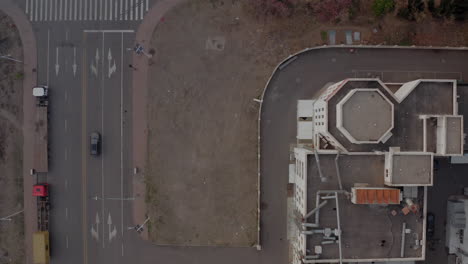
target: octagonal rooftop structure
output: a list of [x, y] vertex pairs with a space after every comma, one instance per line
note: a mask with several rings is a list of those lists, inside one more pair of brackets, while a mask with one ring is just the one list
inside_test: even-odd
[[394, 105], [378, 88], [358, 88], [350, 91], [336, 106], [336, 115], [337, 121], [336, 126], [345, 137], [351, 142], [357, 144], [376, 144], [380, 142], [384, 142], [391, 137], [391, 131], [394, 126]]

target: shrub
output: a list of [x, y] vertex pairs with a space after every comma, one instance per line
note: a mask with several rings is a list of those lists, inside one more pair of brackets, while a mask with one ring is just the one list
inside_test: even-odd
[[352, 20], [356, 17], [359, 11], [360, 7], [360, 0], [352, 0], [351, 6], [349, 7], [348, 12], [349, 19]]
[[374, 0], [372, 7], [372, 9], [374, 13], [375, 16], [380, 17], [389, 12], [393, 10], [394, 10], [395, 4], [394, 0]]
[[328, 33], [326, 31], [322, 31], [320, 32], [321, 38], [321, 39], [324, 43], [325, 42], [327, 41]]
[[352, 4], [352, 0], [323, 0], [318, 3], [311, 6], [317, 16], [317, 19], [321, 22], [325, 22], [336, 21], [340, 15], [341, 15], [350, 8], [351, 4]]

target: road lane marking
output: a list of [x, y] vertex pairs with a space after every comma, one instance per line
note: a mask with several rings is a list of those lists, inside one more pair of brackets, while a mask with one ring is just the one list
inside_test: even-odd
[[26, 0], [25, 13], [28, 14], [29, 14], [29, 0]]
[[[104, 239], [104, 202], [105, 198], [104, 193], [104, 183], [105, 185], [104, 176], [104, 159], [101, 159], [101, 197], [103, 198], [101, 202], [102, 208], [102, 215], [103, 219], [102, 224], [102, 236]], [[101, 129], [102, 137], [104, 137], [105, 136], [104, 131], [104, 80], [104, 74], [100, 74], [102, 75], [101, 82]], [[106, 54], [104, 53], [105, 41], [105, 34], [103, 31], [102, 36], [102, 53], [100, 54]], [[102, 59], [101, 62], [101, 72], [104, 73], [104, 59]], [[101, 141], [101, 149], [103, 149], [104, 145]], [[105, 241], [103, 238], [103, 249], [105, 246]]]
[[104, 8], [104, 20], [107, 20], [107, 16], [108, 6], [108, 1], [106, 0], [104, 0], [105, 7]]
[[[123, 52], [124, 48], [123, 39], [123, 34], [125, 33], [121, 33], [121, 55], [120, 53], [121, 58], [120, 85], [120, 100], [121, 98], [120, 105], [121, 106], [120, 113], [120, 123], [121, 153], [121, 160], [120, 158], [121, 166], [120, 176], [121, 186], [121, 218], [121, 235], [123, 238], [123, 184]], [[123, 243], [122, 245], [122, 257], [123, 255]]]
[[103, 0], [100, 0], [99, 13], [99, 20], [102, 20], [102, 15], [103, 11], [102, 13], [103, 7]]
[[81, 134], [82, 168], [82, 217], [83, 249], [83, 256], [84, 264], [88, 264], [88, 257], [87, 234], [88, 236], [87, 227], [87, 185], [86, 187], [87, 181], [86, 177], [87, 173], [87, 155], [86, 151], [87, 149], [86, 138], [87, 124], [86, 126], [87, 118], [87, 72], [84, 68], [86, 64], [87, 51], [86, 48], [86, 33], [83, 33], [83, 42], [82, 65], [82, 129]]
[[[79, 0], [73, 0], [75, 1], [74, 4], [74, 20], [77, 20], [77, 8], [78, 10], [77, 5], [77, 1]], [[81, 4], [81, 1], [80, 2]]]
[[149, 2], [150, 1], [146, 0], [146, 12], [148, 12], [149, 8]]
[[49, 85], [49, 77], [50, 73], [49, 75], [50, 70], [49, 69], [50, 53], [50, 29], [48, 29], [47, 42], [47, 68], [46, 72], [47, 76], [46, 75], [47, 81], [47, 85]]

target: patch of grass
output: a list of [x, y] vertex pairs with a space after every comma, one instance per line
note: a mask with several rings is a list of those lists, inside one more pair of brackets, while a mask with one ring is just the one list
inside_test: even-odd
[[24, 73], [20, 71], [21, 72], [16, 72], [15, 76], [15, 80], [23, 80], [24, 78]]

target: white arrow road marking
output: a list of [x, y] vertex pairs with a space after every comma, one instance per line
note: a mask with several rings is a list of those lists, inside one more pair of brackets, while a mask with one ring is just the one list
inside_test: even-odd
[[111, 242], [113, 238], [115, 238], [117, 234], [117, 231], [115, 225], [114, 226], [112, 230], [112, 221], [110, 213], [109, 212], [108, 218], [107, 225], [108, 223], [109, 233], [109, 242]]
[[95, 222], [96, 226], [96, 231], [94, 228], [94, 223], [91, 227], [91, 230], [90, 230], [92, 237], [96, 239], [98, 242], [99, 240], [99, 229], [100, 219], [98, 213], [96, 213], [96, 218]]
[[115, 61], [114, 59], [114, 63], [111, 67], [112, 55], [111, 50], [109, 47], [108, 54], [108, 58], [107, 56], [108, 62], [108, 77], [110, 78], [112, 74], [116, 71], [116, 66]]
[[60, 48], [56, 47], [56, 62], [55, 66], [56, 76], [58, 76], [60, 66], [59, 63], [59, 49]]
[[77, 68], [76, 59], [76, 47], [74, 47], [74, 61], [72, 66], [73, 70], [73, 74], [75, 78], [76, 75]]
[[109, 63], [110, 66], [110, 62], [112, 59], [111, 49], [109, 47], [108, 54], [108, 58], [107, 56]]
[[108, 77], [111, 78], [111, 75], [116, 72], [116, 64], [114, 59], [113, 65], [110, 67], [109, 66], [109, 70]]
[[91, 65], [90, 65], [92, 73], [97, 77], [98, 75], [98, 71], [96, 66], [94, 66], [91, 62]]
[[96, 65], [100, 64], [98, 63], [100, 58], [99, 55], [99, 50], [97, 47], [96, 52], [95, 58], [96, 62]]

